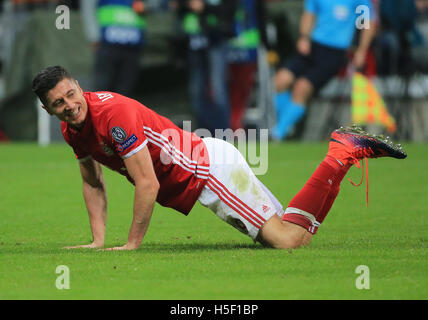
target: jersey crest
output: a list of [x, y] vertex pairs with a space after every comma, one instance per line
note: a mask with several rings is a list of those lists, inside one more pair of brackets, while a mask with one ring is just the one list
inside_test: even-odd
[[127, 137], [127, 135], [126, 131], [122, 128], [118, 126], [114, 126], [116, 127], [111, 128], [111, 135], [114, 140], [119, 143], [120, 143], [124, 142]]

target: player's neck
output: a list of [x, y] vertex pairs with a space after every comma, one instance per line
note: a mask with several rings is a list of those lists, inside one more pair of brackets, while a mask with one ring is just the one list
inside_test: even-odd
[[81, 132], [84, 126], [84, 121], [82, 124], [78, 125], [67, 124], [72, 128], [72, 129], [76, 131]]
[[68, 123], [68, 126], [74, 130], [80, 132], [82, 131], [86, 124], [88, 120], [88, 117], [87, 114], [84, 120], [84, 121], [79, 124], [74, 124]]

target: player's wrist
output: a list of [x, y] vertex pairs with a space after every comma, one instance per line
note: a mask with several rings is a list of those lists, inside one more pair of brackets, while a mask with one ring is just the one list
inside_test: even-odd
[[358, 48], [354, 51], [359, 53], [362, 54], [366, 54], [368, 50], [368, 48], [364, 46], [359, 46], [361, 47], [356, 47]]

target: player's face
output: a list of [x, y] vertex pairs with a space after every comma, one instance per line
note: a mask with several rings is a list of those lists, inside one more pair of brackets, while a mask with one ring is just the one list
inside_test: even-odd
[[83, 95], [83, 92], [76, 80], [66, 78], [58, 82], [55, 87], [48, 91], [46, 96], [47, 104], [45, 108], [51, 115], [55, 115], [59, 120], [64, 121], [77, 128], [83, 126], [87, 113], [88, 109], [86, 101]]

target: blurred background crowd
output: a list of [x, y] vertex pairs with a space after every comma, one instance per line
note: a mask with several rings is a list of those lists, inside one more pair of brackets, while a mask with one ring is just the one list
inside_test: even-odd
[[[358, 72], [373, 84], [395, 122], [394, 130], [389, 133], [400, 139], [428, 141], [428, 0], [194, 0], [2, 0], [0, 10], [0, 141], [36, 141], [40, 133], [40, 117], [38, 103], [31, 92], [31, 80], [38, 71], [47, 66], [62, 65], [72, 73], [85, 91], [113, 91], [132, 97], [182, 126], [184, 121], [192, 120], [192, 130], [203, 127], [214, 133], [215, 129], [230, 129], [269, 128], [272, 140], [322, 140], [339, 124], [349, 124], [352, 119], [352, 105], [357, 94], [353, 75]], [[52, 141], [61, 140], [58, 123], [51, 120], [49, 137]], [[359, 3], [370, 9], [367, 17], [363, 9], [356, 9]], [[387, 127], [372, 127], [381, 133]], [[368, 109], [378, 102], [369, 100]], [[355, 28], [358, 19], [362, 28]]]

